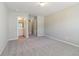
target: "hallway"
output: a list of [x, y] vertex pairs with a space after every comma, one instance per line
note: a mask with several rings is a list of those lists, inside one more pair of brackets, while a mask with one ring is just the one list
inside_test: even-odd
[[55, 40], [51, 39], [48, 38], [43, 36], [44, 37], [37, 37], [31, 36], [30, 38], [25, 40], [24, 44], [21, 44], [19, 43], [15, 40], [9, 41], [7, 45], [2, 54], [2, 56], [70, 56], [74, 55], [75, 56], [79, 56], [79, 48], [66, 44]]

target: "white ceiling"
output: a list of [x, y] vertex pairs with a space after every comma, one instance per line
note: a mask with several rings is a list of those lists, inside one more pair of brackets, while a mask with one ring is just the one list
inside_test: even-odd
[[74, 2], [76, 3], [66, 2], [49, 2], [43, 7], [40, 6], [38, 2], [7, 2], [5, 3], [9, 10], [19, 11], [22, 12], [26, 12], [32, 15], [39, 15], [43, 16], [41, 15], [45, 16], [48, 15], [52, 13], [54, 13], [58, 11], [73, 5], [77, 4], [79, 3]]

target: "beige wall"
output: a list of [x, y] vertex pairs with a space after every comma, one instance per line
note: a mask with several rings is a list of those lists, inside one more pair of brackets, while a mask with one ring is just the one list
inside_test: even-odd
[[79, 5], [74, 5], [76, 6], [73, 6], [69, 8], [67, 8], [56, 13], [48, 16], [45, 16], [45, 34], [52, 37], [58, 38], [59, 40], [63, 40], [74, 43], [78, 45], [79, 45]]

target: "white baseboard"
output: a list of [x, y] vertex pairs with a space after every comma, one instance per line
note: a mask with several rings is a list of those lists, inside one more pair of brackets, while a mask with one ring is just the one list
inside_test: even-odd
[[[17, 37], [15, 38], [8, 39], [10, 40], [8, 41], [13, 40], [17, 40], [19, 38]], [[29, 38], [29, 36], [26, 37]]]
[[15, 37], [17, 38], [11, 38], [8, 40], [17, 40], [19, 38]]
[[37, 35], [38, 37], [42, 36], [46, 36], [43, 34], [39, 35]]
[[17, 40], [17, 38], [10, 38], [12, 39], [8, 39], [6, 43], [3, 44], [5, 45], [1, 47], [0, 51], [0, 55], [1, 55], [6, 46], [8, 42], [8, 41], [13, 40]]
[[79, 48], [79, 45], [74, 43], [69, 42], [65, 40], [62, 40], [52, 36], [52, 37], [48, 35], [44, 35], [47, 37], [51, 39], [57, 40], [58, 41], [63, 42], [70, 45], [74, 46]]
[[6, 46], [8, 42], [8, 39], [7, 42], [3, 44], [5, 45], [1, 47], [0, 51], [0, 55], [1, 55]]

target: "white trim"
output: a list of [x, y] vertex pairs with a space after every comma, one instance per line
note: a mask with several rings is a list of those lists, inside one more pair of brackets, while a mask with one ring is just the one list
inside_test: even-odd
[[2, 45], [2, 48], [0, 50], [0, 55], [1, 55], [6, 46], [8, 42], [8, 39], [6, 43], [5, 42], [3, 47]]
[[52, 36], [46, 35], [45, 36], [51, 39], [57, 40], [58, 41], [63, 42], [70, 45], [77, 47], [79, 47], [79, 45], [74, 43], [69, 42], [65, 40], [62, 40], [58, 38]]
[[[17, 37], [15, 38], [8, 39], [10, 40], [8, 41], [13, 40], [17, 40], [19, 38]], [[26, 37], [29, 38], [29, 36]]]
[[8, 40], [17, 40], [19, 38], [15, 37], [17, 38], [12, 38]]

